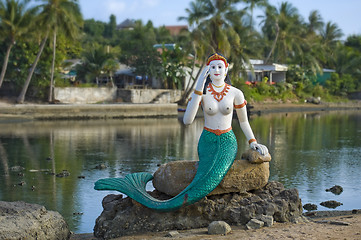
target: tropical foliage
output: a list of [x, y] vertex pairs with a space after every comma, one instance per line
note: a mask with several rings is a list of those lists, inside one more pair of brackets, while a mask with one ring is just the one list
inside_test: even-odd
[[[107, 78], [112, 83], [114, 73], [121, 64], [129, 66], [138, 75], [160, 80], [163, 88], [184, 89], [182, 102], [186, 101], [193, 87], [193, 81], [185, 82], [185, 76], [191, 76], [196, 79], [208, 55], [216, 51], [225, 55], [231, 64], [230, 74], [233, 84], [241, 88], [250, 99], [261, 100], [265, 98], [284, 99], [303, 99], [309, 96], [321, 95], [329, 99], [333, 96], [345, 97], [349, 93], [361, 89], [361, 35], [343, 36], [341, 29], [334, 22], [324, 22], [318, 11], [312, 11], [307, 18], [303, 18], [292, 4], [286, 1], [277, 6], [273, 6], [266, 0], [193, 0], [185, 10], [187, 16], [179, 16], [179, 19], [187, 21], [189, 29], [174, 36], [163, 26], [155, 28], [150, 20], [145, 25], [141, 20], [132, 21], [131, 29], [118, 29], [116, 16], [111, 15], [108, 22], [103, 22], [92, 19], [82, 20], [78, 0], [0, 0], [0, 63], [2, 67], [0, 77], [0, 96], [6, 94], [18, 95], [17, 101], [22, 103], [26, 95], [38, 99], [53, 101], [53, 85], [65, 84], [65, 80], [60, 78], [64, 60], [69, 59], [80, 59], [81, 63], [77, 68], [77, 84], [96, 84], [100, 78]], [[251, 59], [260, 59], [267, 63], [279, 63], [288, 64], [287, 83], [270, 86], [266, 81], [253, 86], [247, 86], [241, 76], [246, 76], [245, 69]], [[324, 85], [317, 85], [316, 77], [323, 74], [323, 69], [332, 69], [336, 71]], [[175, 47], [170, 49], [163, 46], [170, 44]], [[262, 12], [261, 16], [255, 16], [255, 11]]]

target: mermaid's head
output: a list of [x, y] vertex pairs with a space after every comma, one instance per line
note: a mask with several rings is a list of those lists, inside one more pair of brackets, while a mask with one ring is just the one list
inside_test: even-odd
[[210, 55], [207, 60], [207, 65], [206, 63], [207, 67], [209, 65], [211, 61], [216, 60], [220, 60], [224, 62], [226, 68], [228, 68], [228, 64], [227, 60], [222, 54], [218, 53], [213, 53], [215, 54]]

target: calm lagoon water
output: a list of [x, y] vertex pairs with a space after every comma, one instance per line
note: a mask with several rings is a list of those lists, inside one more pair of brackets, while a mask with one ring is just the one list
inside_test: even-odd
[[[100, 178], [113, 177], [122, 177], [128, 173], [144, 171], [153, 173], [159, 164], [177, 160], [197, 159], [196, 145], [203, 126], [203, 118], [197, 119], [191, 126], [185, 127], [179, 118], [168, 119], [134, 119], [112, 120], [70, 121], [46, 121], [10, 122], [0, 119], [0, 201], [23, 201], [45, 205], [47, 209], [59, 211], [66, 219], [72, 231], [79, 233], [92, 232], [96, 219], [102, 211], [101, 201], [106, 194], [117, 193], [113, 191], [93, 191], [94, 182]], [[303, 204], [312, 203], [318, 205], [318, 210], [330, 210], [319, 205], [322, 201], [335, 200], [344, 203], [335, 210], [361, 209], [361, 203], [359, 199], [361, 195], [360, 179], [361, 165], [361, 112], [345, 111], [337, 112], [271, 114], [251, 117], [251, 125], [259, 142], [268, 146], [273, 159], [270, 165], [271, 174], [270, 179], [282, 182], [288, 188], [298, 188]], [[238, 157], [249, 147], [235, 119], [233, 126], [239, 145]], [[335, 185], [341, 185], [344, 190], [339, 196], [324, 190]], [[61, 173], [64, 169], [70, 172], [69, 177], [58, 177], [53, 174]], [[25, 168], [19, 172], [10, 169], [16, 165]], [[106, 165], [106, 169], [95, 168], [102, 163]], [[153, 189], [150, 183], [147, 188]]]

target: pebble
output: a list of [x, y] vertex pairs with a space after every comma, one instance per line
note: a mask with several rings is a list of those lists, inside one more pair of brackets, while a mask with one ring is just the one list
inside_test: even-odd
[[165, 237], [176, 238], [174, 237], [179, 237], [180, 235], [181, 234], [177, 231], [172, 231], [168, 232], [165, 236]]
[[100, 164], [96, 166], [95, 169], [105, 169], [108, 167], [104, 164]]
[[56, 174], [56, 177], [66, 177], [70, 176], [70, 175], [69, 171], [65, 170], [64, 170], [60, 173]]

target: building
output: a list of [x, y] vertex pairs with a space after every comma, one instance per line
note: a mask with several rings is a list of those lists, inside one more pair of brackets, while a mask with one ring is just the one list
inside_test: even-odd
[[273, 63], [274, 64], [264, 64], [264, 60], [250, 60], [250, 66], [245, 67], [247, 72], [248, 82], [252, 83], [257, 82], [263, 81], [266, 78], [270, 84], [286, 82], [286, 73], [288, 69], [289, 68], [285, 65]]

